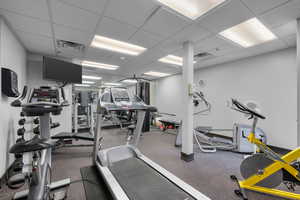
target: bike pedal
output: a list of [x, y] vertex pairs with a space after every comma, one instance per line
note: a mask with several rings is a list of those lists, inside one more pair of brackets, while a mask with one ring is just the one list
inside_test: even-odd
[[67, 192], [65, 191], [58, 191], [54, 193], [53, 196], [53, 200], [65, 200], [67, 196]]

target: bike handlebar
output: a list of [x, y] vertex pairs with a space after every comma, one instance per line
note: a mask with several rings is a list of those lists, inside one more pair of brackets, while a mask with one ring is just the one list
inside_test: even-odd
[[237, 100], [236, 99], [232, 99], [232, 104], [234, 105], [233, 109], [242, 113], [251, 115], [252, 118], [254, 116], [259, 118], [261, 119], [265, 119], [267, 118], [254, 110], [248, 107]]

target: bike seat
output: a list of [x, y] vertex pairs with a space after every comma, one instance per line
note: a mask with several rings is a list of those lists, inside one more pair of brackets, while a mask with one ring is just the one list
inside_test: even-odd
[[33, 139], [26, 141], [14, 144], [10, 149], [9, 152], [13, 154], [19, 153], [23, 153], [30, 152], [39, 151], [45, 149], [51, 148], [55, 146], [55, 142], [52, 141], [48, 139], [43, 139], [36, 137], [33, 138]]

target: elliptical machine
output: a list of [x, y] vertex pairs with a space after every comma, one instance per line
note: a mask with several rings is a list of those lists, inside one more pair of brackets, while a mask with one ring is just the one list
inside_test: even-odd
[[22, 103], [27, 94], [27, 87], [25, 86], [21, 97], [11, 103], [11, 106], [16, 107], [22, 107], [22, 112], [25, 117], [39, 117], [39, 134], [37, 134], [30, 140], [19, 142], [12, 146], [9, 152], [15, 154], [32, 153], [31, 173], [28, 173], [25, 177], [29, 184], [29, 189], [16, 193], [13, 199], [21, 199], [27, 197], [28, 200], [41, 200], [64, 199], [63, 195], [67, 196], [61, 192], [51, 197], [50, 190], [66, 186], [70, 184], [70, 180], [69, 178], [55, 182], [51, 182], [51, 157], [52, 149], [55, 145], [55, 142], [51, 141], [50, 128], [51, 130], [50, 118], [50, 114], [55, 115], [59, 115], [61, 112], [64, 106], [69, 106], [65, 98], [63, 87], [60, 87], [61, 93], [63, 100], [62, 102], [60, 101], [59, 88], [55, 88], [45, 87], [35, 88], [32, 90], [27, 103]]
[[[251, 131], [251, 126], [240, 124], [235, 123], [232, 129], [216, 129], [209, 126], [199, 126], [194, 128], [193, 133], [194, 138], [198, 147], [201, 152], [206, 153], [214, 153], [218, 150], [223, 150], [237, 152], [246, 154], [250, 154], [255, 153], [255, 146], [247, 140], [247, 138]], [[193, 92], [193, 96], [194, 106], [198, 109], [194, 112], [194, 116], [201, 115], [207, 115], [211, 110], [211, 104], [207, 100], [204, 95], [201, 91], [196, 90]], [[259, 139], [265, 143], [267, 143], [267, 139], [266, 135], [263, 130], [257, 127], [256, 130], [256, 135]], [[179, 134], [177, 135], [175, 145], [176, 147], [181, 146], [182, 141], [182, 132], [179, 127]], [[232, 137], [225, 137], [220, 134], [226, 132], [232, 132]], [[199, 107], [200, 103], [203, 107]]]

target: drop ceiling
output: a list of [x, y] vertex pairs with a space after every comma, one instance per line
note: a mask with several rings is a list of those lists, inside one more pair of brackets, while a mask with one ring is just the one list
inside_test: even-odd
[[[86, 73], [98, 74], [109, 77], [109, 82], [134, 74], [140, 75], [148, 71], [156, 71], [173, 74], [180, 72], [180, 68], [156, 61], [160, 58], [170, 54], [182, 56], [182, 43], [187, 40], [194, 42], [195, 46], [195, 54], [202, 52], [207, 52], [213, 55], [206, 59], [200, 60], [195, 64], [195, 68], [201, 68], [277, 50], [296, 46], [296, 25], [295, 20], [300, 17], [300, 0], [227, 0], [224, 5], [220, 6], [196, 20], [190, 20], [163, 8], [156, 0], [21, 0], [0, 0], [0, 12], [29, 52], [35, 54], [55, 56], [78, 60], [87, 60], [120, 66], [117, 70], [108, 72], [100, 69], [87, 69]], [[279, 38], [267, 43], [248, 48], [242, 48], [218, 36], [219, 32], [248, 20], [255, 16]], [[89, 47], [95, 34], [104, 36], [146, 47], [147, 51], [138, 56], [131, 56]], [[75, 54], [58, 50], [55, 40], [66, 40], [86, 45], [84, 52]]]

